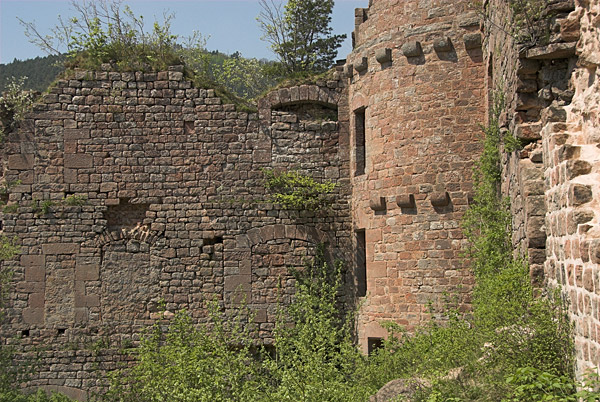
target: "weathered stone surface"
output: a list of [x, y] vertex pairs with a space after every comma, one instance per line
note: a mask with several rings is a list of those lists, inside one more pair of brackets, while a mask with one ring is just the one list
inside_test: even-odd
[[466, 49], [476, 49], [481, 47], [482, 43], [481, 34], [477, 33], [468, 33], [463, 36], [463, 40]]
[[388, 48], [382, 48], [376, 50], [375, 55], [376, 60], [381, 64], [388, 63], [392, 61], [392, 49]]
[[86, 154], [65, 154], [64, 159], [64, 164], [65, 168], [91, 168], [93, 165], [93, 156]]
[[385, 197], [377, 196], [372, 196], [369, 202], [369, 205], [372, 210], [377, 211], [384, 211], [386, 208], [386, 199]]
[[450, 197], [447, 191], [442, 191], [440, 192], [435, 192], [430, 195], [430, 200], [432, 205], [436, 207], [443, 207], [449, 205], [450, 201]]
[[360, 73], [365, 72], [368, 68], [368, 58], [366, 57], [362, 57], [356, 61], [353, 65], [353, 69], [358, 72]]
[[8, 165], [9, 169], [22, 170], [26, 170], [33, 169], [34, 164], [35, 160], [35, 154], [20, 154], [18, 155], [9, 155], [8, 160]]
[[571, 42], [569, 43], [557, 43], [551, 44], [544, 46], [540, 46], [527, 50], [527, 58], [535, 60], [546, 59], [558, 59], [571, 57], [575, 54], [576, 42]]
[[442, 37], [434, 40], [433, 45], [436, 52], [449, 52], [453, 50], [452, 40], [448, 37]]
[[414, 195], [412, 194], [405, 194], [401, 195], [396, 196], [396, 202], [399, 207], [404, 208], [414, 208], [416, 207]]
[[47, 255], [68, 254], [77, 254], [80, 248], [79, 244], [73, 243], [48, 243], [42, 245], [42, 249], [43, 253]]
[[404, 43], [401, 47], [401, 51], [404, 56], [409, 57], [417, 57], [421, 56], [423, 51], [422, 50], [421, 43], [417, 41], [411, 41]]
[[569, 201], [570, 205], [577, 206], [582, 205], [591, 201], [593, 197], [593, 195], [591, 187], [587, 185], [577, 184], [572, 184], [569, 189]]

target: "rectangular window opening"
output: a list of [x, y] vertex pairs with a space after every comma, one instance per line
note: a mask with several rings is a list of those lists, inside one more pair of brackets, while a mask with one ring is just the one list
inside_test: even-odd
[[366, 158], [366, 129], [365, 108], [361, 108], [354, 111], [355, 123], [355, 158], [356, 156], [355, 165], [355, 176], [357, 176], [365, 174]]
[[368, 337], [368, 353], [369, 357], [373, 353], [378, 349], [382, 347], [383, 347], [383, 338], [372, 337]]
[[365, 230], [356, 230], [356, 269], [357, 291], [357, 297], [365, 297], [367, 292], [366, 264], [366, 239]]

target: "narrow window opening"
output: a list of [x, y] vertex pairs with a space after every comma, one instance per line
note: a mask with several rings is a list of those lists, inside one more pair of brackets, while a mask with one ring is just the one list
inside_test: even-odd
[[57, 328], [57, 333], [60, 337], [60, 335], [64, 335], [66, 333], [66, 329], [64, 328], [59, 328], [58, 330]]
[[369, 337], [368, 340], [368, 353], [369, 357], [373, 353], [378, 349], [382, 347], [383, 347], [383, 338], [373, 337]]
[[357, 297], [365, 297], [367, 292], [366, 264], [366, 240], [365, 230], [356, 230], [356, 269], [357, 291]]
[[354, 115], [355, 119], [355, 150], [356, 154], [355, 167], [355, 176], [357, 176], [365, 174], [366, 156], [366, 135], [365, 108], [362, 108], [355, 111]]
[[22, 330], [21, 333], [21, 338], [26, 338], [30, 336], [30, 330], [28, 329], [24, 330]]

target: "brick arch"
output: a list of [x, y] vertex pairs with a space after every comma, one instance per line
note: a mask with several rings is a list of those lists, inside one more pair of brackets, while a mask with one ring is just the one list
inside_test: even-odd
[[246, 235], [241, 235], [247, 237], [248, 241], [247, 243], [249, 248], [261, 243], [276, 239], [302, 240], [312, 243], [319, 243], [327, 241], [327, 234], [324, 232], [316, 228], [303, 225], [290, 225], [276, 224], [274, 225], [269, 225], [258, 228], [254, 228], [249, 230]]

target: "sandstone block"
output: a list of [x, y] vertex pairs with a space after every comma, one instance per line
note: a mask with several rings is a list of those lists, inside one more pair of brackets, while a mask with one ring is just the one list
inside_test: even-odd
[[90, 137], [90, 129], [65, 129], [63, 133], [65, 142], [66, 141], [72, 141], [82, 139], [89, 139]]
[[463, 34], [463, 39], [465, 46], [467, 50], [473, 49], [480, 48], [482, 44], [482, 40], [481, 35], [480, 33], [469, 33], [464, 35]]
[[592, 168], [591, 164], [583, 160], [578, 159], [576, 160], [569, 160], [567, 163], [567, 175], [569, 179], [590, 173]]
[[396, 198], [396, 202], [399, 207], [404, 208], [414, 208], [416, 207], [414, 195], [412, 194], [401, 194], [403, 195], [398, 195]]
[[42, 266], [42, 268], [45, 264], [45, 256], [43, 255], [22, 255], [20, 258], [20, 262], [22, 266], [26, 268], [28, 267], [39, 266], [37, 267]]
[[442, 37], [434, 40], [433, 46], [435, 51], [444, 53], [446, 52], [450, 52], [453, 50], [453, 46], [450, 38], [448, 37]]
[[28, 266], [30, 267], [25, 267], [25, 281], [41, 282], [45, 281], [46, 270], [44, 266]]
[[224, 278], [224, 290], [228, 292], [234, 292], [238, 290], [243, 291], [249, 291], [251, 288], [251, 275], [233, 275]]
[[75, 308], [80, 307], [99, 307], [100, 305], [100, 299], [99, 295], [85, 295], [81, 293], [77, 292], [75, 292], [74, 303]]
[[93, 167], [93, 156], [88, 154], [64, 154], [64, 164], [65, 168], [89, 168]]
[[392, 50], [389, 48], [382, 48], [376, 50], [375, 55], [376, 60], [381, 64], [388, 63], [392, 61]]
[[39, 293], [33, 293], [29, 295], [28, 300], [28, 307], [33, 308], [43, 308], [45, 305], [45, 293], [41, 292], [37, 292]]
[[581, 184], [572, 184], [569, 189], [568, 200], [569, 198], [569, 204], [574, 206], [578, 206], [589, 202], [592, 200], [593, 196], [592, 190], [590, 186]]
[[400, 49], [402, 53], [405, 57], [417, 57], [421, 56], [423, 52], [422, 49], [420, 42], [416, 41], [411, 41], [403, 44]]
[[99, 279], [99, 265], [95, 264], [83, 264], [77, 263], [75, 270], [75, 280], [90, 281], [94, 281]]
[[531, 217], [527, 220], [526, 235], [528, 242], [528, 247], [540, 249], [545, 248], [546, 242], [546, 233], [544, 225], [545, 221], [543, 216], [535, 216]]
[[80, 248], [79, 244], [75, 243], [47, 243], [42, 245], [42, 249], [44, 254], [48, 255], [69, 254], [75, 254], [79, 253], [79, 248]]
[[369, 279], [382, 278], [387, 276], [387, 262], [383, 261], [376, 261], [372, 262], [367, 262], [367, 276]]
[[360, 73], [365, 72], [368, 68], [368, 58], [366, 57], [360, 57], [354, 62], [353, 67], [354, 70]]
[[449, 205], [450, 201], [450, 197], [448, 193], [449, 192], [443, 191], [445, 192], [434, 192], [430, 195], [430, 199], [431, 203], [434, 207], [443, 207]]
[[386, 208], [386, 201], [385, 197], [377, 196], [375, 195], [370, 198], [369, 205], [372, 210], [377, 211], [384, 211]]
[[571, 42], [569, 43], [555, 43], [544, 46], [540, 46], [529, 49], [526, 53], [526, 57], [530, 59], [538, 60], [549, 59], [555, 59], [568, 58], [575, 55], [576, 46], [577, 42]]
[[23, 322], [27, 324], [44, 324], [44, 309], [38, 307], [34, 308], [32, 307], [28, 307], [23, 310]]
[[20, 170], [28, 170], [33, 169], [34, 164], [35, 160], [35, 154], [21, 154], [17, 155], [8, 155], [8, 165], [9, 169]]

